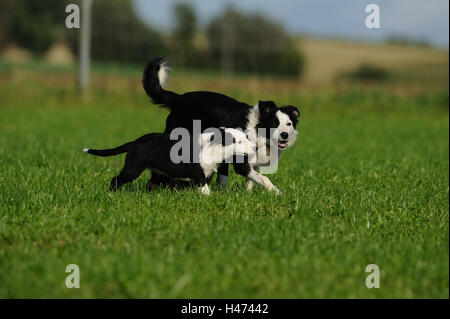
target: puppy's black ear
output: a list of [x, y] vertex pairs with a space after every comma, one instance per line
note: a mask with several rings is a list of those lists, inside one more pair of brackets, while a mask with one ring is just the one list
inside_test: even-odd
[[276, 110], [277, 108], [276, 104], [272, 101], [259, 101], [258, 104], [259, 109], [260, 113], [261, 116], [264, 117], [270, 114], [271, 114], [271, 112]]

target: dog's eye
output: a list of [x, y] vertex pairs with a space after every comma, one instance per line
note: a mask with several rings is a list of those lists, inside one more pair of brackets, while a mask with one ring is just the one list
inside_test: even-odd
[[291, 126], [292, 124], [292, 122], [288, 122], [287, 125], [287, 126]]

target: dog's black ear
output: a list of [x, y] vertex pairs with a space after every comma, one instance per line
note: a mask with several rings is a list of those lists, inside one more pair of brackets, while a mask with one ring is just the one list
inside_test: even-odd
[[300, 111], [297, 107], [289, 105], [285, 106], [280, 107], [280, 110], [288, 115], [293, 123], [295, 124], [293, 125], [297, 124], [298, 120], [298, 119], [300, 116]]
[[259, 101], [258, 104], [259, 109], [260, 113], [261, 116], [264, 117], [270, 114], [277, 109], [277, 108], [276, 104], [272, 101]]
[[293, 106], [287, 106], [288, 109], [290, 114], [297, 118], [299, 118], [301, 113], [300, 114], [300, 110], [297, 107]]

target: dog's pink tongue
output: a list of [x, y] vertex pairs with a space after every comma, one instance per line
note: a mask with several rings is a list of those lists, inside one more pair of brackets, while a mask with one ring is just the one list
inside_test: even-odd
[[287, 143], [283, 142], [279, 142], [279, 146], [283, 148], [286, 147]]

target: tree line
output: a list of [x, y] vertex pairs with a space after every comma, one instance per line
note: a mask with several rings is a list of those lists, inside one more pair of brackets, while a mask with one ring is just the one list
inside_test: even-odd
[[[169, 58], [173, 64], [190, 68], [221, 69], [228, 72], [238, 72], [295, 76], [301, 75], [303, 68], [303, 59], [293, 39], [281, 25], [260, 14], [251, 14], [243, 13], [229, 7], [212, 19], [204, 27], [200, 27], [194, 8], [185, 3], [178, 3], [173, 7], [174, 25], [169, 32], [163, 31], [140, 20], [137, 16], [130, 0], [93, 0], [92, 36], [91, 53], [93, 61], [131, 63], [144, 64], [151, 56], [164, 56]], [[65, 41], [76, 54], [78, 50], [78, 31], [65, 29], [64, 24], [66, 14], [65, 7], [69, 2], [79, 4], [80, 1], [48, 0], [44, 1], [26, 0], [3, 0], [0, 4], [0, 49], [10, 42], [29, 50], [38, 55], [42, 54], [56, 41]]]

